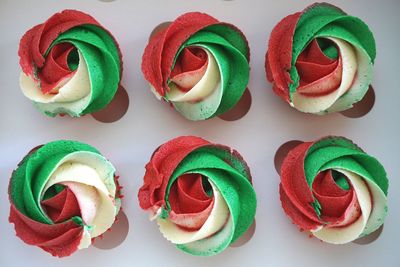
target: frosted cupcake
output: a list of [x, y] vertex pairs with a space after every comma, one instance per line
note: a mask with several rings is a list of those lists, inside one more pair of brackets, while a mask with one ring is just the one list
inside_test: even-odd
[[271, 32], [265, 64], [268, 79], [273, 85], [273, 91], [279, 96], [299, 111], [321, 115], [329, 113], [342, 111], [350, 108], [364, 97], [372, 81], [373, 65], [376, 54], [375, 41], [372, 33], [366, 24], [358, 18], [348, 15], [337, 7], [326, 3], [316, 3], [301, 11], [288, 16], [279, 22]]
[[251, 176], [248, 166], [238, 152], [228, 147], [211, 143], [203, 139], [192, 136], [182, 136], [169, 141], [158, 148], [154, 153], [146, 167], [143, 186], [139, 190], [138, 197], [141, 208], [149, 212], [152, 220], [156, 220], [162, 233], [166, 239], [176, 245], [178, 249], [190, 254], [200, 256], [210, 256], [220, 253], [247, 231], [254, 219], [256, 208], [256, 195], [251, 182]]
[[216, 19], [206, 14], [195, 12], [185, 14], [179, 17], [166, 28], [160, 31], [153, 36], [146, 47], [142, 59], [142, 71], [146, 80], [150, 83], [151, 89], [158, 99], [162, 99], [170, 103], [181, 115], [190, 120], [205, 120], [222, 114], [234, 107], [245, 91], [249, 80], [249, 49], [247, 41], [242, 32], [231, 24], [220, 22]]
[[117, 42], [111, 34], [92, 17], [82, 12], [74, 10], [65, 10], [55, 14], [42, 24], [36, 25], [25, 33], [20, 42], [19, 49], [20, 65], [22, 69], [20, 76], [20, 86], [25, 96], [33, 101], [34, 105], [43, 113], [53, 117], [59, 114], [67, 114], [73, 117], [77, 117], [103, 109], [113, 98], [119, 86], [122, 70], [122, 58]]
[[68, 256], [76, 251], [87, 247], [92, 243], [92, 239], [101, 235], [111, 227], [120, 208], [120, 188], [116, 179], [114, 166], [94, 148], [88, 145], [74, 141], [53, 141], [33, 150], [22, 160], [12, 175], [9, 186], [10, 212], [9, 221], [14, 224], [17, 236], [27, 244], [37, 246], [55, 256], [62, 257]]
[[388, 181], [385, 170], [377, 159], [367, 154], [349, 140], [342, 137], [326, 137], [314, 142], [305, 142], [292, 149], [284, 159], [281, 169], [280, 197], [284, 211], [300, 229], [310, 231], [312, 235], [323, 241], [334, 244], [342, 244], [347, 243], [376, 231], [384, 222], [387, 212], [387, 203]]

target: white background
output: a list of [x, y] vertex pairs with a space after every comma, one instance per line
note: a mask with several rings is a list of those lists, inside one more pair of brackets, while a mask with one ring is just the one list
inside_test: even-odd
[[[367, 22], [374, 33], [377, 43], [377, 55], [373, 85], [377, 94], [374, 109], [361, 119], [351, 119], [338, 114], [321, 117], [303, 114], [295, 111], [273, 94], [265, 78], [264, 61], [268, 37], [273, 27], [281, 18], [304, 8], [313, 1], [200, 0], [196, 1], [160, 0], [102, 2], [98, 1], [27, 1], [0, 0], [0, 82], [0, 250], [0, 266], [119, 266], [325, 266], [400, 266], [399, 233], [400, 218], [399, 139], [399, 52], [400, 1], [329, 1]], [[130, 222], [130, 230], [125, 242], [111, 250], [102, 250], [92, 247], [63, 259], [55, 258], [35, 247], [27, 246], [15, 236], [13, 226], [8, 223], [9, 206], [7, 188], [11, 172], [26, 153], [36, 145], [63, 138], [79, 140], [93, 145], [114, 163], [121, 177], [125, 197], [123, 205]], [[212, 141], [229, 145], [240, 151], [251, 167], [255, 189], [258, 195], [257, 228], [253, 240], [239, 248], [230, 248], [221, 254], [210, 258], [199, 258], [182, 253], [162, 237], [155, 223], [148, 222], [147, 215], [139, 208], [136, 195], [142, 181], [145, 164], [156, 147], [174, 137], [188, 134], [198, 135]], [[298, 231], [281, 209], [278, 193], [279, 177], [275, 171], [273, 161], [276, 149], [284, 142], [295, 139], [312, 140], [329, 134], [342, 135], [352, 139], [369, 153], [377, 157], [386, 168], [390, 180], [389, 195], [389, 212], [383, 232], [379, 239], [368, 245], [351, 244], [339, 246], [325, 244]], [[115, 35], [121, 46], [124, 64], [123, 83], [130, 97], [130, 106], [126, 115], [119, 121], [107, 124], [96, 121], [89, 115], [79, 119], [63, 118], [49, 118], [39, 113], [22, 94], [18, 84], [19, 66], [17, 52], [19, 40], [25, 31], [34, 25], [45, 21], [51, 14], [66, 8], [79, 9], [92, 15]], [[247, 115], [238, 121], [227, 122], [217, 118], [202, 122], [189, 122], [156, 100], [149, 90], [140, 70], [141, 56], [150, 32], [159, 22], [170, 21], [186, 11], [204, 11], [220, 20], [233, 23], [246, 33], [251, 49], [251, 78], [249, 86], [253, 97], [252, 107]]]

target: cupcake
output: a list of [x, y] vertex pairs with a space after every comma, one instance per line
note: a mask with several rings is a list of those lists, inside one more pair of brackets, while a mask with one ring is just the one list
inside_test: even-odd
[[150, 83], [151, 90], [158, 99], [162, 99], [171, 104], [181, 115], [190, 120], [205, 120], [222, 114], [234, 107], [245, 91], [249, 80], [249, 48], [246, 38], [240, 30], [231, 24], [220, 22], [216, 19], [206, 14], [195, 12], [185, 14], [179, 17], [166, 28], [160, 31], [153, 36], [146, 47], [142, 59], [142, 71], [146, 80]]
[[340, 9], [327, 3], [316, 3], [299, 12], [293, 14], [286, 17], [277, 24], [271, 33], [265, 63], [267, 78], [273, 85], [273, 91], [293, 107], [302, 112], [311, 113], [321, 115], [334, 112], [339, 112], [350, 108], [364, 97], [371, 83], [373, 65], [376, 54], [375, 41], [372, 33], [366, 24], [357, 17], [350, 16]]
[[292, 221], [296, 225], [302, 230], [310, 231], [312, 235], [325, 242], [335, 244], [342, 244], [347, 243], [376, 231], [383, 223], [387, 213], [387, 203], [388, 181], [385, 170], [378, 160], [362, 151], [359, 147], [349, 140], [342, 137], [326, 137], [314, 142], [305, 142], [292, 149], [287, 155], [282, 164], [281, 171], [280, 196], [283, 209]]
[[119, 86], [122, 70], [122, 60], [120, 51], [117, 43], [113, 36], [92, 17], [82, 12], [74, 10], [66, 10], [55, 14], [43, 23], [35, 26], [26, 32], [20, 41], [19, 50], [20, 64], [22, 71], [20, 75], [20, 86], [25, 96], [33, 101], [34, 105], [43, 113], [53, 117], [59, 114], [67, 114], [73, 117], [77, 117], [103, 109], [113, 98]]
[[92, 239], [101, 235], [111, 227], [120, 208], [120, 188], [116, 179], [114, 166], [94, 148], [88, 145], [74, 141], [54, 141], [32, 150], [20, 163], [17, 168], [12, 174], [9, 185], [10, 214], [9, 221], [14, 224], [17, 236], [27, 244], [36, 246], [58, 257], [68, 256], [80, 249], [86, 248], [92, 243]]
[[187, 253], [198, 256], [210, 256], [220, 253], [247, 231], [253, 222], [256, 209], [256, 195], [251, 182], [251, 176], [248, 166], [238, 152], [226, 146], [211, 143], [198, 137], [190, 136], [183, 136], [169, 141], [158, 148], [154, 153], [146, 167], [143, 184], [138, 193], [140, 207], [150, 213], [151, 220], [156, 220], [164, 237], [177, 246], [177, 248]]

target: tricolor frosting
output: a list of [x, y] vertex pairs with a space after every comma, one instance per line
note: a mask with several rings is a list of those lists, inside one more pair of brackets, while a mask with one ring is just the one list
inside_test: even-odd
[[352, 107], [354, 103], [360, 101], [366, 93], [372, 80], [373, 66], [376, 55], [375, 41], [372, 33], [366, 24], [358, 18], [350, 16], [335, 6], [325, 3], [316, 3], [301, 11], [288, 16], [279, 22], [272, 31], [269, 42], [265, 65], [268, 80], [273, 83], [273, 91], [297, 110], [304, 112], [322, 115], [328, 113], [342, 111]]
[[238, 152], [228, 147], [211, 143], [203, 139], [192, 136], [182, 136], [167, 142], [159, 147], [154, 153], [146, 167], [143, 186], [139, 190], [138, 197], [141, 208], [150, 212], [151, 218], [157, 220], [160, 230], [165, 237], [183, 251], [193, 255], [208, 256], [220, 253], [241, 236], [250, 226], [253, 222], [256, 209], [256, 195], [251, 183], [251, 177], [249, 169], [245, 162]]
[[113, 36], [92, 17], [82, 12], [74, 10], [66, 10], [55, 14], [42, 24], [36, 25], [25, 33], [20, 42], [19, 49], [20, 65], [22, 69], [20, 76], [20, 86], [25, 96], [32, 100], [37, 108], [46, 115], [53, 116], [62, 113], [75, 117], [97, 111], [105, 107], [113, 98], [119, 86], [122, 70], [121, 56], [118, 45]]
[[74, 141], [55, 141], [46, 144], [28, 154], [22, 161], [12, 175], [9, 186], [9, 198], [11, 203], [9, 221], [14, 224], [16, 233], [25, 243], [39, 247], [55, 256], [61, 257], [68, 256], [79, 249], [86, 248], [91, 244], [93, 238], [100, 236], [111, 227], [120, 208], [120, 188], [116, 180], [114, 166], [94, 148], [88, 145]]
[[150, 84], [152, 91], [157, 97], [171, 103], [176, 110], [189, 120], [205, 120], [222, 114], [236, 105], [246, 89], [249, 79], [249, 49], [247, 41], [241, 31], [231, 24], [223, 23], [206, 14], [195, 12], [181, 15], [165, 29], [157, 33], [149, 42], [145, 49], [142, 60], [142, 71], [146, 79]]
[[314, 142], [305, 142], [292, 149], [284, 159], [281, 170], [280, 198], [284, 210], [294, 223], [303, 230], [309, 231], [316, 237], [326, 242], [336, 244], [343, 244], [367, 235], [378, 229], [383, 223], [387, 213], [387, 202], [388, 180], [384, 169], [378, 160], [364, 152], [352, 142], [342, 137], [326, 137]]

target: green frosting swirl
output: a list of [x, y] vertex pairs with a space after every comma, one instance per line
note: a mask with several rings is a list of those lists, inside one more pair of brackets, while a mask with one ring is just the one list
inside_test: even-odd
[[[66, 104], [58, 103], [43, 103], [35, 102], [35, 105], [45, 114], [53, 117], [60, 113], [67, 113], [72, 116], [75, 117], [94, 112], [104, 108], [113, 98], [118, 88], [121, 74], [121, 65], [119, 51], [116, 43], [112, 36], [106, 31], [100, 27], [93, 25], [82, 25], [73, 28], [59, 35], [52, 43], [45, 53], [46, 58], [50, 51], [56, 44], [65, 42], [73, 44], [77, 48], [84, 58], [87, 65], [91, 87], [91, 92], [88, 99], [84, 98], [77, 101], [85, 101], [78, 110], [74, 110], [75, 103], [67, 103], [71, 107], [64, 107]], [[73, 62], [69, 62], [69, 65], [74, 65]]]
[[227, 223], [225, 227], [214, 235], [210, 237], [189, 243], [176, 245], [183, 251], [193, 255], [204, 256], [209, 256], [217, 254], [221, 252], [238, 239], [250, 226], [253, 222], [256, 210], [257, 201], [255, 192], [252, 185], [249, 180], [250, 179], [247, 167], [243, 161], [236, 157], [228, 151], [217, 147], [207, 146], [199, 149], [192, 152], [178, 165], [170, 179], [167, 186], [167, 192], [165, 198], [167, 207], [170, 211], [170, 205], [168, 196], [172, 185], [178, 177], [184, 174], [193, 173], [199, 174], [207, 178], [215, 184], [225, 200], [229, 209], [232, 224]]
[[95, 153], [99, 153], [97, 150], [87, 145], [75, 142], [61, 141], [49, 143], [33, 153], [26, 156], [20, 164], [18, 168], [13, 172], [10, 184], [10, 198], [19, 211], [32, 219], [36, 221], [48, 224], [52, 224], [52, 222], [44, 212], [41, 207], [41, 203], [40, 195], [48, 179], [50, 174], [62, 158], [68, 154], [77, 151], [89, 151]]
[[[110, 172], [116, 171], [109, 162], [101, 156], [100, 152], [93, 147], [89, 145], [73, 141], [67, 141], [62, 140], [48, 143], [32, 153], [27, 155], [22, 161], [17, 169], [13, 172], [10, 184], [10, 198], [12, 202], [19, 211], [28, 217], [35, 221], [47, 224], [54, 224], [43, 209], [41, 205], [43, 191], [45, 186], [51, 175], [65, 157], [76, 152], [87, 152], [93, 154], [100, 155]], [[77, 223], [82, 224], [82, 219], [76, 216], [71, 219]]]
[[[367, 25], [360, 19], [356, 17], [348, 15], [340, 9], [332, 5], [323, 3], [325, 4], [317, 4], [313, 5], [302, 13], [296, 27], [293, 39], [292, 54], [292, 59], [290, 72], [290, 76], [293, 82], [289, 86], [291, 97], [299, 86], [300, 77], [296, 67], [297, 60], [301, 52], [309, 45], [311, 41], [317, 38], [326, 38], [330, 37], [340, 39], [345, 41], [352, 45], [358, 53], [368, 58], [369, 62], [360, 64], [373, 65], [376, 55], [375, 41], [372, 33]], [[365, 94], [369, 87], [372, 77], [372, 73], [371, 66], [364, 69], [360, 75], [365, 75], [362, 82], [355, 92], [348, 92], [341, 97], [335, 105], [326, 112], [340, 111], [350, 107], [355, 102], [359, 101]], [[326, 56], [335, 56], [328, 52]]]
[[[368, 220], [368, 222], [362, 234], [364, 236], [369, 234], [376, 230], [382, 225], [387, 213], [387, 208], [388, 180], [384, 169], [377, 159], [365, 153], [357, 146], [349, 140], [343, 138], [333, 137], [329, 137], [316, 142], [310, 147], [305, 157], [304, 166], [305, 176], [308, 184], [312, 189], [312, 185], [318, 173], [332, 169], [342, 169], [356, 174], [362, 177], [368, 186], [373, 199], [373, 210]], [[315, 199], [314, 208], [319, 215], [321, 205]], [[349, 185], [339, 180], [342, 187], [346, 188]]]

